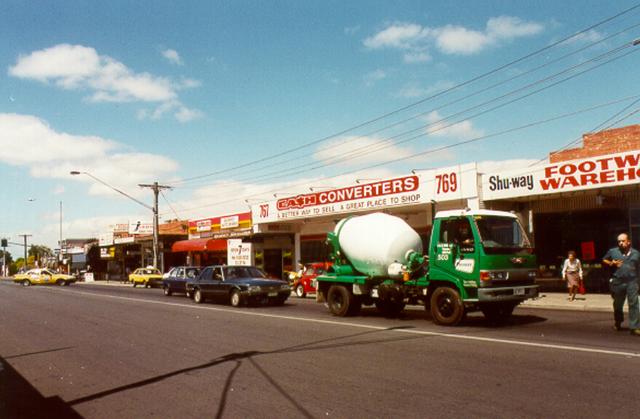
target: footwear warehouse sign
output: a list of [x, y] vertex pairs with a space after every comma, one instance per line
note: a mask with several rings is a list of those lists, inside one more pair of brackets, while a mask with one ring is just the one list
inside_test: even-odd
[[481, 182], [482, 200], [491, 200], [583, 190], [640, 183], [640, 152], [633, 151], [614, 154], [560, 162], [517, 170], [483, 174]]

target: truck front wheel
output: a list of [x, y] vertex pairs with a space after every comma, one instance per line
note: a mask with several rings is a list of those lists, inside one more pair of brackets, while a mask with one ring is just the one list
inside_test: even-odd
[[454, 326], [461, 322], [465, 315], [465, 309], [461, 298], [457, 290], [449, 287], [437, 287], [433, 293], [430, 300], [430, 311], [434, 322], [439, 325]]
[[327, 295], [327, 301], [330, 311], [333, 315], [342, 317], [357, 314], [361, 307], [361, 301], [354, 296], [347, 288], [341, 285], [332, 285], [329, 289]]

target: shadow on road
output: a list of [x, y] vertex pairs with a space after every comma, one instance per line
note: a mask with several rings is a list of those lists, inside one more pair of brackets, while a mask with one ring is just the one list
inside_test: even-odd
[[[81, 418], [81, 416], [66, 403], [57, 396], [45, 397], [41, 394], [4, 359], [0, 357], [0, 418]], [[29, 355], [28, 354], [11, 357], [13, 358]]]
[[235, 363], [234, 367], [228, 374], [221, 396], [216, 418], [221, 418], [226, 406], [228, 393], [233, 381], [234, 376], [245, 360], [249, 361], [254, 368], [270, 383], [272, 387], [291, 403], [302, 416], [309, 418], [313, 417], [306, 409], [290, 396], [286, 390], [282, 387], [255, 361], [255, 357], [273, 354], [318, 350], [333, 349], [341, 347], [359, 345], [367, 345], [419, 339], [423, 339], [426, 337], [417, 335], [407, 336], [382, 337], [364, 340], [337, 342], [342, 340], [355, 338], [401, 329], [409, 329], [413, 326], [399, 326], [331, 338], [292, 346], [272, 351], [248, 351], [228, 354], [202, 364], [173, 371], [82, 397], [67, 402], [69, 406], [72, 406], [98, 399], [121, 392], [149, 385], [169, 378], [174, 376], [208, 368], [227, 363]]

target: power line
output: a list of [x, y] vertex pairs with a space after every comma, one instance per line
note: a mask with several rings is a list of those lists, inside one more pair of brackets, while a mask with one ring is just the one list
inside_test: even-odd
[[[588, 60], [567, 68], [561, 71], [518, 88], [494, 98], [447, 116], [433, 123], [409, 130], [390, 138], [381, 140], [375, 144], [369, 144], [355, 149], [343, 154], [337, 158], [331, 157], [323, 160], [315, 165], [307, 163], [290, 167], [284, 170], [264, 174], [260, 177], [261, 181], [276, 179], [283, 177], [291, 173], [295, 173], [302, 169], [306, 172], [341, 163], [397, 145], [412, 141], [423, 136], [447, 129], [466, 120], [473, 119], [521, 100], [560, 84], [626, 56], [638, 50], [634, 49], [625, 54], [602, 61], [602, 59], [628, 48], [634, 44], [627, 42]], [[447, 124], [443, 124], [443, 122], [462, 116], [470, 111], [475, 110], [522, 92], [555, 79], [564, 74], [570, 73], [583, 66], [599, 62], [599, 63], [584, 70], [573, 74], [548, 85], [492, 107]], [[420, 134], [400, 140], [400, 138], [426, 129], [434, 125], [435, 129], [430, 130], [425, 134]], [[248, 177], [236, 179], [237, 182], [248, 181], [254, 178], [253, 174]]]
[[[640, 95], [637, 95], [593, 106], [587, 108], [536, 121], [516, 127], [501, 131], [481, 136], [436, 148], [427, 150], [413, 155], [414, 156], [422, 156], [439, 152], [448, 149], [504, 135], [536, 126], [567, 118], [598, 109], [632, 99], [640, 99]], [[183, 209], [181, 212], [191, 211], [215, 206], [236, 201], [241, 198], [248, 199], [262, 196], [266, 194], [275, 192], [281, 188], [264, 191], [240, 197], [235, 197], [227, 200], [219, 201], [204, 205]], [[327, 176], [316, 179], [313, 181], [321, 181], [339, 177], [365, 169], [370, 169], [404, 160], [403, 158], [389, 160], [352, 171], [344, 172], [340, 174], [331, 176]], [[304, 186], [308, 181], [292, 184], [288, 187]]]
[[166, 182], [177, 186], [191, 181], [226, 173], [279, 157], [284, 156], [311, 146], [345, 134], [397, 114], [426, 102], [447, 94], [460, 88], [471, 84], [528, 59], [557, 46], [618, 18], [640, 7], [639, 3], [616, 14], [600, 21], [588, 27], [537, 50], [466, 81], [400, 108], [389, 112], [338, 132], [287, 150], [229, 168], [187, 178], [174, 182]]

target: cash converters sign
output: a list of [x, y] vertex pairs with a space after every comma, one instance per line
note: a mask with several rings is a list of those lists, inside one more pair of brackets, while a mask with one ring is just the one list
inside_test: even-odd
[[255, 223], [280, 221], [290, 219], [315, 217], [341, 213], [380, 209], [389, 207], [422, 203], [424, 199], [421, 194], [419, 176], [412, 175], [365, 184], [351, 186], [325, 191], [289, 197], [252, 206], [252, 212]]
[[303, 208], [311, 206], [330, 204], [355, 200], [371, 198], [413, 191], [417, 190], [419, 183], [417, 175], [408, 177], [389, 180], [369, 184], [354, 186], [328, 191], [320, 192], [313, 194], [300, 195], [295, 197], [281, 199], [276, 202], [277, 209], [281, 211], [296, 208]]
[[519, 171], [485, 174], [482, 180], [483, 199], [487, 200], [507, 198], [599, 188], [640, 183], [640, 152], [634, 151], [555, 163], [538, 168], [533, 168], [527, 172]]

